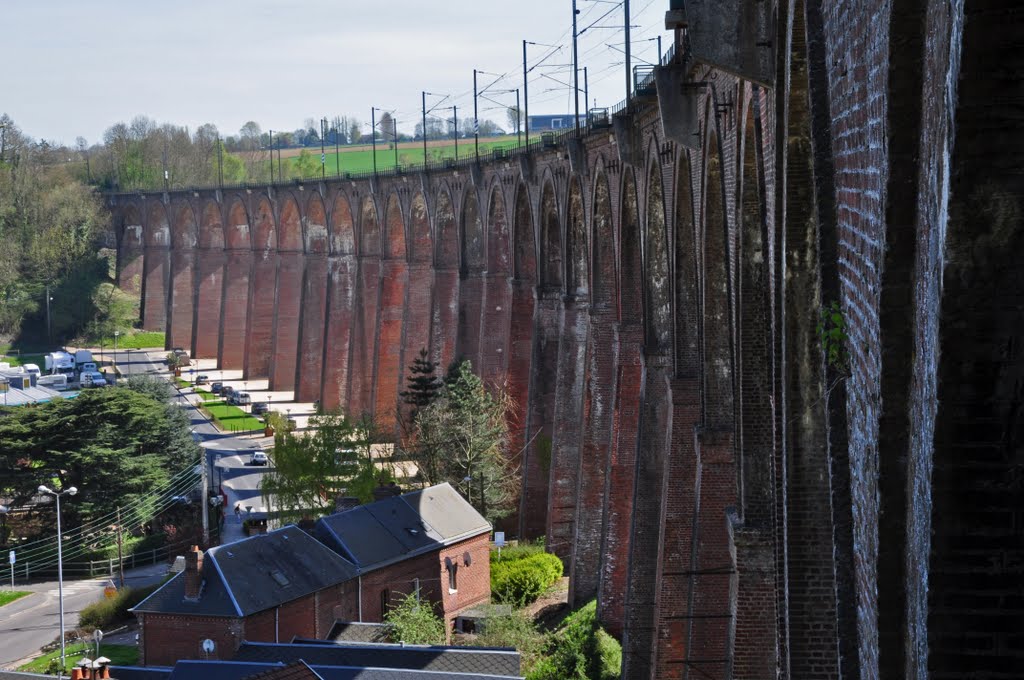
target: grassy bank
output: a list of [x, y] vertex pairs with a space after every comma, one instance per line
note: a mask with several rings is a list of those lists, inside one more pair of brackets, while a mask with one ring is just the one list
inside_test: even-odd
[[[138, 664], [138, 648], [134, 646], [101, 644], [99, 650], [101, 656], [105, 656], [111, 659], [111, 665], [118, 665], [129, 666]], [[69, 674], [82, 657], [92, 657], [95, 652], [95, 646], [91, 643], [74, 643], [66, 646], [65, 661], [65, 673]], [[53, 666], [59, 666], [60, 648], [33, 660], [17, 669], [26, 672], [43, 673], [48, 671], [52, 662], [58, 661]], [[51, 670], [56, 671], [56, 667]]]
[[32, 593], [25, 591], [0, 591], [0, 607], [10, 603], [28, 595]]
[[254, 417], [237, 406], [227, 404], [219, 396], [205, 390], [198, 389], [194, 392], [204, 400], [201, 406], [221, 429], [227, 431], [241, 431], [261, 429], [265, 426], [261, 419]]

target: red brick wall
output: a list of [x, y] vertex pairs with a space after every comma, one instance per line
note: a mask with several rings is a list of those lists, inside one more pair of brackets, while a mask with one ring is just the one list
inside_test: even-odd
[[239, 618], [181, 616], [148, 613], [139, 615], [140, 623], [140, 665], [153, 666], [173, 666], [177, 660], [207, 658], [201, 647], [203, 639], [212, 639], [215, 644], [215, 652], [208, 657], [212, 659], [231, 659], [245, 637], [244, 624]]
[[[414, 592], [414, 579], [419, 578], [421, 596], [437, 604], [437, 613], [443, 616], [450, 629], [454, 619], [461, 610], [489, 600], [490, 592], [489, 534], [485, 534], [439, 550], [422, 555], [364, 574], [361, 578], [363, 622], [379, 622], [383, 620], [381, 609], [381, 592], [386, 589], [390, 591], [392, 599]], [[457, 575], [457, 592], [449, 593], [448, 573], [444, 570], [446, 557], [458, 564]], [[465, 566], [463, 556], [467, 551], [471, 557], [471, 566]]]
[[319, 400], [321, 395], [322, 362], [324, 357], [324, 337], [326, 321], [326, 307], [328, 294], [327, 261], [323, 255], [311, 255], [307, 257], [301, 311], [296, 396], [296, 401], [309, 402]]

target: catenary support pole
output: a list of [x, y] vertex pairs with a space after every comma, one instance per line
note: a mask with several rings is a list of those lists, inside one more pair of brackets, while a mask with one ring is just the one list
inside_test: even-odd
[[473, 74], [473, 86], [474, 108], [474, 141], [476, 162], [479, 162], [479, 129], [477, 91], [477, 69], [474, 69]]
[[573, 0], [572, 7], [573, 56], [574, 98], [575, 130], [577, 137], [580, 133], [579, 114], [579, 103], [578, 99], [579, 91], [579, 84], [578, 47], [577, 16], [579, 12], [576, 5], [576, 0]]
[[628, 108], [628, 104], [632, 89], [631, 78], [632, 80], [631, 51], [630, 22], [631, 22], [629, 0], [623, 0], [624, 14], [624, 20], [625, 46], [624, 44], [625, 58], [626, 100]]
[[426, 108], [425, 103], [426, 91], [421, 91], [422, 101], [422, 125], [423, 147], [423, 158], [424, 168], [426, 168], [428, 156], [427, 147], [427, 137], [426, 114]]

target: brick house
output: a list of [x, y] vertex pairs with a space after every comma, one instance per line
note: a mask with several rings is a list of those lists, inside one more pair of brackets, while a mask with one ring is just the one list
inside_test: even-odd
[[435, 603], [449, 630], [460, 612], [490, 599], [489, 545], [491, 526], [450, 484], [445, 483], [422, 490], [385, 499], [324, 517], [317, 521], [313, 534], [356, 568], [359, 604], [356, 621], [379, 622], [398, 596], [415, 592]]
[[[140, 663], [144, 665], [172, 665], [180, 659], [231, 659], [243, 640], [272, 642], [289, 641], [296, 636], [319, 638], [327, 635], [337, 619], [356, 617], [355, 566], [297, 527], [288, 526], [278, 530], [210, 549], [204, 554], [196, 549], [186, 555], [186, 568], [132, 609], [140, 624]], [[213, 640], [216, 649], [208, 655], [202, 651], [202, 641]]]

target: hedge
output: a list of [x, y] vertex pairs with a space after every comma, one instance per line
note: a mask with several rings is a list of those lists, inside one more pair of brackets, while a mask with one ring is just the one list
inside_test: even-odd
[[127, 610], [136, 605], [155, 591], [162, 583], [150, 586], [135, 588], [125, 588], [121, 590], [112, 598], [101, 600], [87, 606], [81, 610], [79, 617], [79, 627], [90, 630], [108, 628], [111, 624], [120, 622], [132, 618]]
[[496, 601], [519, 607], [525, 606], [537, 600], [548, 588], [559, 580], [563, 574], [563, 564], [557, 556], [542, 551], [517, 559], [502, 559], [491, 563], [491, 590]]

